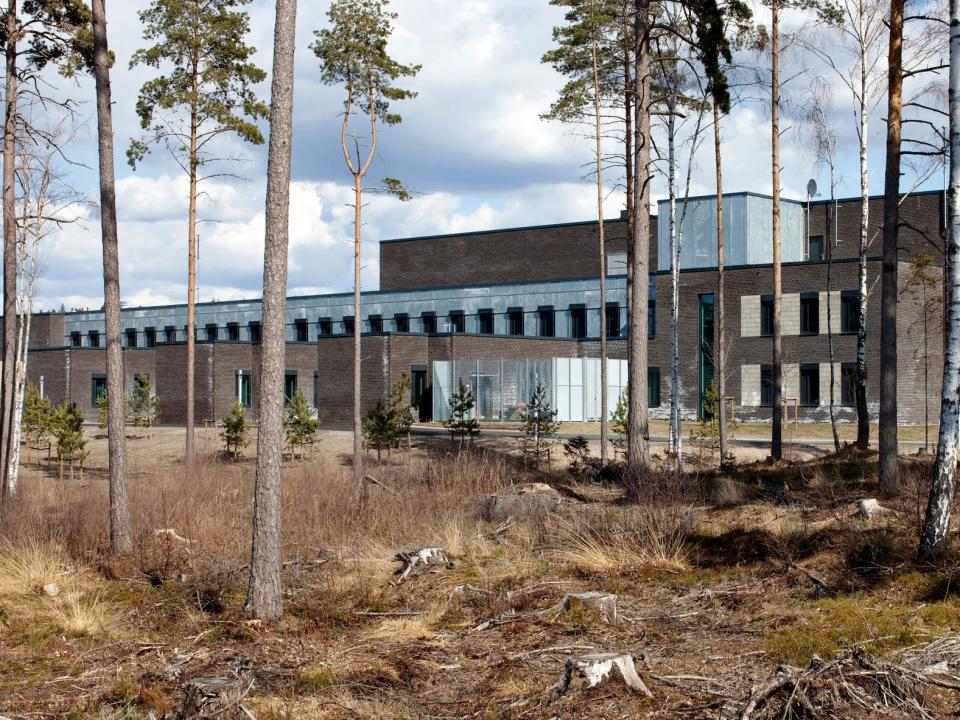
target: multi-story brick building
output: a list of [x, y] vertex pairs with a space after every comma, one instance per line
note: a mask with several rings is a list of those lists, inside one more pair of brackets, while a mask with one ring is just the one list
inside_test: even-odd
[[[302, 389], [325, 423], [349, 422], [352, 405], [353, 322], [362, 322], [363, 404], [370, 407], [403, 373], [413, 377], [412, 399], [424, 419], [444, 412], [446, 395], [458, 379], [473, 386], [484, 418], [512, 418], [534, 378], [547, 381], [562, 412], [572, 419], [595, 418], [600, 332], [610, 339], [611, 390], [618, 395], [623, 387], [627, 321], [626, 222], [623, 218], [606, 222], [608, 287], [605, 307], [600, 308], [596, 221], [384, 241], [380, 246], [380, 290], [363, 293], [361, 319], [353, 318], [352, 293], [288, 298], [286, 393]], [[829, 401], [832, 345], [835, 406], [840, 420], [853, 420], [860, 200], [834, 202], [784, 202], [782, 211], [784, 396], [801, 421], [825, 420]], [[772, 291], [770, 199], [742, 192], [725, 197], [727, 394], [738, 420], [768, 421], [772, 394], [770, 379]], [[899, 278], [899, 410], [901, 423], [924, 423], [925, 407], [935, 408], [942, 361], [942, 273], [945, 218], [942, 192], [906, 196], [901, 207]], [[714, 372], [716, 261], [715, 200], [693, 197], [683, 213], [679, 297], [681, 398], [684, 417], [697, 417]], [[197, 309], [196, 416], [200, 421], [220, 419], [237, 399], [256, 411], [260, 330], [260, 301], [200, 303]], [[92, 418], [97, 396], [105, 390], [104, 325], [101, 311], [37, 315], [32, 323], [28, 375], [55, 403], [72, 399]], [[122, 309], [127, 392], [137, 374], [149, 375], [161, 400], [163, 422], [178, 423], [185, 419], [185, 305]], [[651, 232], [648, 389], [652, 416], [666, 416], [670, 377], [671, 280], [668, 225], [653, 216]], [[878, 406], [880, 229], [881, 199], [871, 199], [868, 260], [868, 400], [872, 414]], [[933, 284], [916, 281], [914, 259], [922, 253], [932, 257]], [[666, 217], [666, 203], [660, 202], [659, 217]]]

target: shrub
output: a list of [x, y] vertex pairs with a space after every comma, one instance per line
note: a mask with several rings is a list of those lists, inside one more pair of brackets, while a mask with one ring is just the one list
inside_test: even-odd
[[413, 409], [409, 401], [411, 385], [410, 377], [404, 373], [398, 380], [391, 384], [389, 392], [389, 408], [390, 420], [395, 432], [394, 442], [399, 444], [399, 438], [405, 434], [407, 440], [408, 448], [412, 446], [411, 437], [411, 428], [415, 420]]
[[472, 438], [479, 433], [479, 422], [473, 415], [473, 410], [475, 406], [475, 401], [472, 391], [461, 381], [457, 392], [450, 398], [449, 403], [451, 410], [451, 417], [443, 424], [451, 432], [451, 440], [458, 437], [460, 441], [460, 446], [462, 450], [464, 437]]
[[237, 400], [222, 420], [224, 428], [220, 435], [226, 446], [226, 452], [235, 458], [239, 457], [241, 451], [249, 442], [249, 423], [246, 417], [244, 406]]
[[38, 388], [30, 383], [25, 390], [22, 418], [22, 426], [28, 447], [40, 448], [44, 445], [52, 431], [54, 410], [51, 402], [48, 398], [41, 396]]
[[546, 388], [538, 381], [526, 409], [521, 413], [523, 434], [520, 439], [521, 449], [525, 457], [532, 457], [538, 468], [541, 458], [549, 455], [549, 448], [554, 443], [560, 423], [555, 420], [556, 414], [552, 409], [546, 395]]
[[392, 408], [388, 407], [381, 401], [377, 401], [362, 419], [362, 429], [365, 446], [376, 450], [378, 462], [380, 460], [382, 450], [392, 448], [398, 436], [394, 413], [391, 412]]
[[582, 435], [578, 435], [563, 442], [564, 453], [568, 460], [570, 473], [579, 479], [589, 475], [592, 470], [591, 466], [592, 460], [591, 453], [588, 440]]
[[288, 405], [284, 424], [287, 444], [290, 448], [292, 456], [296, 457], [298, 449], [302, 459], [304, 447], [314, 444], [319, 424], [319, 420], [315, 418], [312, 410], [309, 406], [302, 391], [298, 389]]
[[53, 433], [57, 443], [57, 456], [60, 466], [60, 473], [62, 478], [63, 462], [69, 461], [72, 476], [74, 462], [80, 460], [82, 470], [82, 462], [87, 457], [86, 440], [83, 430], [83, 413], [76, 403], [66, 401], [57, 408], [54, 416]]
[[135, 377], [134, 385], [127, 403], [129, 417], [135, 427], [141, 427], [147, 430], [155, 424], [159, 418], [159, 410], [160, 404], [159, 399], [155, 394], [148, 375], [139, 374]]
[[626, 454], [626, 439], [629, 433], [629, 392], [628, 388], [624, 388], [619, 398], [612, 417], [612, 428], [616, 436], [612, 442], [613, 446]]

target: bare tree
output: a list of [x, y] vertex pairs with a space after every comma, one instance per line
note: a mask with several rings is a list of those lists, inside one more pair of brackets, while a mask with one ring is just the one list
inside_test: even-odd
[[132, 548], [126, 468], [125, 406], [122, 347], [121, 343], [119, 249], [117, 221], [110, 75], [110, 57], [108, 47], [105, 0], [92, 0], [94, 53], [93, 62], [97, 102], [101, 221], [107, 366], [107, 387], [115, 390], [107, 393], [110, 515], [110, 550], [115, 553], [129, 552]]
[[262, 342], [258, 407], [259, 425], [254, 499], [252, 548], [246, 607], [258, 619], [276, 619], [282, 615], [281, 557], [282, 487], [282, 450], [284, 438], [283, 378], [285, 350], [285, 316], [289, 235], [289, 220], [296, 10], [297, 0], [276, 0], [265, 218], [265, 237], [263, 289]]
[[772, 373], [773, 391], [771, 455], [774, 460], [780, 460], [783, 454], [782, 441], [782, 391], [783, 387], [781, 310], [782, 300], [781, 255], [780, 152], [780, 127], [779, 122], [780, 100], [780, 79], [779, 74], [780, 52], [780, 39], [779, 24], [781, 8], [780, 0], [771, 0], [771, 30], [770, 34], [771, 58], [771, 148], [772, 186], [772, 252], [774, 297], [772, 325]]

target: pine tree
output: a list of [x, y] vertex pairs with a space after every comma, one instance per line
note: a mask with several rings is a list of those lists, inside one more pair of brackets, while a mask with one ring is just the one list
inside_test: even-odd
[[408, 375], [404, 373], [401, 377], [390, 386], [389, 395], [390, 402], [389, 411], [391, 418], [391, 423], [395, 433], [395, 443], [399, 443], [399, 437], [406, 436], [408, 448], [412, 446], [411, 435], [411, 429], [415, 419], [412, 406], [409, 400], [410, 396], [411, 381]]
[[630, 422], [629, 407], [629, 388], [624, 388], [618, 400], [612, 419], [612, 425], [615, 436], [613, 443], [615, 447], [626, 453], [627, 444], [626, 439], [629, 435]]
[[365, 414], [362, 425], [363, 429], [363, 435], [366, 447], [376, 450], [378, 463], [381, 458], [381, 452], [394, 446], [398, 436], [398, 431], [396, 423], [396, 418], [391, 409], [381, 401], [377, 401], [373, 407]]
[[286, 441], [290, 448], [292, 457], [296, 457], [299, 449], [299, 457], [303, 459], [303, 450], [308, 445], [312, 445], [315, 440], [320, 421], [314, 417], [314, 413], [308, 404], [305, 396], [302, 391], [298, 389], [288, 405], [284, 422]]
[[556, 421], [556, 413], [551, 407], [546, 390], [542, 383], [538, 382], [532, 394], [526, 409], [521, 414], [523, 435], [520, 439], [521, 449], [525, 457], [532, 457], [538, 469], [541, 458], [545, 456], [549, 457], [549, 449], [555, 442], [560, 423]]
[[236, 459], [240, 457], [240, 451], [249, 444], [249, 426], [244, 407], [239, 401], [233, 404], [229, 412], [222, 418], [223, 430], [220, 435], [226, 446], [226, 452]]
[[458, 437], [461, 450], [463, 446], [464, 437], [472, 438], [479, 434], [479, 422], [473, 415], [473, 410], [475, 406], [475, 400], [471, 389], [460, 380], [458, 391], [450, 398], [449, 403], [451, 410], [451, 417], [444, 422], [444, 426], [451, 432], [451, 440]]
[[147, 375], [141, 374], [135, 377], [134, 386], [128, 400], [128, 410], [131, 421], [134, 426], [144, 428], [148, 431], [159, 420], [160, 399], [155, 395], [154, 390]]
[[82, 470], [82, 461], [87, 457], [86, 440], [83, 430], [83, 413], [76, 403], [66, 401], [55, 411], [53, 423], [53, 433], [57, 443], [57, 456], [59, 463], [61, 480], [63, 475], [63, 462], [70, 461], [71, 479], [72, 479], [74, 463], [80, 461]]
[[41, 396], [38, 388], [30, 383], [25, 391], [22, 421], [23, 430], [28, 447], [40, 448], [51, 434], [54, 411], [51, 401], [46, 397]]

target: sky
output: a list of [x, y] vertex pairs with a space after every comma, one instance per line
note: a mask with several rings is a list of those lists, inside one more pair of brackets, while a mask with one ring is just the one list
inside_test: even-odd
[[[391, 7], [398, 15], [389, 51], [399, 62], [423, 65], [420, 73], [406, 84], [418, 97], [394, 104], [404, 122], [382, 130], [370, 178], [398, 177], [415, 196], [406, 204], [386, 195], [367, 194], [363, 228], [363, 289], [378, 288], [378, 242], [383, 239], [595, 219], [596, 189], [584, 176], [591, 159], [591, 143], [576, 130], [541, 119], [564, 80], [539, 58], [552, 46], [551, 29], [562, 22], [562, 12], [544, 0], [393, 0]], [[144, 45], [137, 13], [148, 5], [147, 0], [115, 0], [108, 4], [108, 39], [117, 59], [112, 73], [122, 300], [128, 305], [179, 303], [186, 300], [187, 177], [163, 150], [157, 149], [133, 170], [126, 164], [125, 149], [141, 133], [134, 107], [139, 89], [157, 70], [128, 67], [131, 54]], [[289, 270], [289, 295], [352, 290], [352, 180], [345, 167], [338, 143], [343, 90], [323, 85], [311, 45], [314, 31], [326, 23], [327, 1], [301, 0], [298, 11]], [[206, 180], [199, 202], [199, 300], [204, 301], [260, 297], [262, 278], [266, 149], [229, 138], [218, 148], [223, 155], [241, 159], [224, 169], [236, 176]], [[98, 216], [96, 125], [93, 82], [85, 77], [73, 83], [57, 78], [60, 91], [78, 100], [82, 123], [69, 146], [68, 181], [91, 201], [78, 209], [78, 219], [46, 240], [37, 303], [41, 309], [101, 307], [102, 273]], [[722, 123], [724, 191], [770, 192], [770, 118], [757, 92], [744, 91], [745, 98]], [[788, 109], [782, 144], [782, 184], [785, 197], [803, 200], [808, 178], [817, 178], [822, 189], [830, 185]], [[838, 195], [858, 194], [859, 176], [852, 110], [840, 82], [825, 76], [834, 93], [830, 118], [838, 136]], [[249, 7], [256, 64], [270, 71], [274, 4], [255, 0]], [[691, 195], [714, 191], [712, 144], [705, 142], [692, 165]], [[874, 114], [870, 137], [871, 193], [882, 192], [883, 139], [879, 108]], [[625, 196], [613, 172], [608, 174], [604, 215], [617, 218]], [[800, 108], [809, 96], [809, 72], [797, 76], [785, 92], [786, 101]], [[798, 53], [787, 64], [796, 69], [810, 64], [808, 56]], [[655, 177], [653, 199], [665, 196], [665, 181]], [[262, 99], [269, 100], [269, 78], [256, 88]], [[941, 187], [939, 170], [923, 187]], [[787, 28], [810, 20], [795, 12]], [[751, 55], [742, 61], [763, 65], [765, 60]]]

